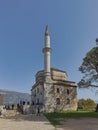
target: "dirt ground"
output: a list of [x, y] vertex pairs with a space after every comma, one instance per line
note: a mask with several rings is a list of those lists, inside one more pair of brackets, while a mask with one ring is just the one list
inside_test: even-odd
[[10, 111], [8, 112], [7, 112], [5, 116], [0, 117], [0, 130], [55, 130], [55, 129], [46, 118], [46, 117], [42, 115], [38, 116], [30, 114], [26, 115], [24, 115], [17, 113], [17, 114], [14, 112]]
[[83, 118], [79, 119], [69, 119], [61, 122], [61, 125], [57, 126], [57, 130], [98, 130], [98, 118]]
[[98, 118], [89, 118], [73, 119], [67, 119], [63, 121], [61, 121], [61, 125], [57, 126], [56, 129], [52, 126], [48, 120], [42, 115], [38, 116], [30, 114], [31, 115], [21, 115], [21, 114], [9, 111], [9, 112], [6, 113], [6, 116], [2, 117], [0, 117], [0, 130], [98, 130]]

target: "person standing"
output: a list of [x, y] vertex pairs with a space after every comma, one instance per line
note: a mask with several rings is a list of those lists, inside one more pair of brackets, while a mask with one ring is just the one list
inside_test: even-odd
[[38, 104], [37, 109], [37, 116], [40, 116], [40, 108]]

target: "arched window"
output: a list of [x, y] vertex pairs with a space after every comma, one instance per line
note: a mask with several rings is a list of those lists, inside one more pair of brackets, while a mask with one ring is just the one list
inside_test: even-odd
[[35, 89], [34, 96], [36, 96], [36, 91]]
[[34, 105], [34, 101], [32, 101], [32, 105]]
[[39, 93], [39, 88], [37, 88], [37, 93]]
[[39, 98], [37, 98], [36, 106], [37, 105], [39, 105]]
[[69, 96], [70, 92], [69, 89], [67, 89], [67, 93]]
[[66, 104], [70, 104], [70, 99], [68, 98], [67, 97]]
[[60, 91], [58, 87], [57, 89], [57, 93], [60, 93]]
[[60, 98], [56, 98], [56, 104], [59, 105], [60, 103]]

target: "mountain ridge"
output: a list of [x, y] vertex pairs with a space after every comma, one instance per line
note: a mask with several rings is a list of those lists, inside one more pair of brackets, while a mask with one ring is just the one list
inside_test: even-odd
[[29, 93], [25, 93], [14, 91], [8, 90], [0, 89], [0, 95], [2, 95], [3, 99], [3, 104], [17, 104], [21, 101], [20, 100], [28, 102], [29, 101], [30, 103], [31, 99], [31, 95]]

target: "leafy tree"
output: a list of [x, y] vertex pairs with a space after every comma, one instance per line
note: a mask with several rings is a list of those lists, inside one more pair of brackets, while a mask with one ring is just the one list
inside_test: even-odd
[[95, 102], [91, 99], [89, 98], [90, 99], [86, 99], [86, 104], [88, 108], [95, 108], [96, 106]]
[[79, 99], [78, 104], [78, 108], [80, 109], [84, 109], [86, 105], [85, 103], [85, 99]]
[[95, 102], [91, 99], [79, 99], [78, 104], [78, 108], [81, 109], [87, 110], [88, 108], [88, 110], [93, 109], [97, 108], [96, 107], [96, 106]]
[[[81, 66], [79, 67], [79, 71], [82, 71], [80, 72], [84, 74], [84, 75], [80, 82], [78, 84], [79, 87], [90, 87], [90, 86], [94, 87], [98, 87], [98, 46], [97, 46], [93, 48], [88, 52], [83, 60], [83, 62]], [[98, 39], [96, 39], [96, 42], [98, 42]]]

